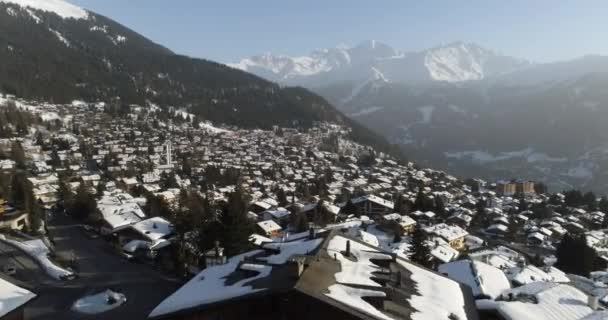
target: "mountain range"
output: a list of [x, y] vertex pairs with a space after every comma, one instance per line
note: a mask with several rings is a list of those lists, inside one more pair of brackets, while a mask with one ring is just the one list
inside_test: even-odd
[[417, 52], [402, 52], [377, 41], [366, 41], [356, 46], [317, 50], [303, 57], [266, 54], [245, 59], [230, 65], [286, 85], [302, 85], [323, 96], [347, 115], [399, 145], [414, 160], [425, 165], [445, 169], [462, 176], [480, 176], [492, 180], [520, 177], [546, 182], [556, 190], [571, 188], [594, 189], [605, 194], [608, 184], [608, 134], [603, 128], [608, 121], [608, 96], [605, 89], [608, 85], [608, 57], [591, 55], [571, 60], [551, 63], [538, 63], [519, 58], [506, 56], [472, 43], [456, 42]]

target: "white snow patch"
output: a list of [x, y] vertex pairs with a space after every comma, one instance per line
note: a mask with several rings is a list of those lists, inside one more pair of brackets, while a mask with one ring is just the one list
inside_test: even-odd
[[41, 119], [45, 122], [57, 120], [61, 120], [62, 118], [55, 112], [45, 112], [40, 115]]
[[9, 7], [9, 8], [6, 9], [7, 14], [14, 17], [17, 16], [17, 12], [14, 9]]
[[353, 87], [351, 93], [346, 97], [341, 100], [342, 105], [352, 101], [356, 97], [357, 97], [364, 87], [365, 88], [368, 84], [374, 84], [374, 88], [378, 88], [378, 82], [385, 83], [389, 82], [382, 72], [375, 68], [372, 68], [373, 74], [370, 78]]
[[34, 19], [36, 24], [40, 24], [42, 21], [42, 19], [36, 15], [33, 11], [29, 9], [25, 9], [28, 14]]
[[102, 25], [104, 26], [94, 26], [90, 28], [90, 31], [97, 31], [106, 34], [108, 33], [108, 26], [106, 25]]
[[48, 12], [52, 12], [58, 15], [63, 18], [84, 19], [88, 19], [89, 13], [85, 10], [81, 8], [64, 1], [60, 0], [0, 0], [0, 2], [7, 3], [11, 3], [16, 4], [20, 6]]
[[86, 296], [78, 300], [73, 304], [71, 309], [74, 311], [86, 314], [98, 314], [106, 312], [116, 308], [125, 303], [127, 299], [124, 294], [114, 292], [110, 290], [105, 291], [94, 295]]
[[381, 110], [385, 108], [383, 107], [378, 106], [374, 106], [372, 107], [363, 109], [358, 111], [354, 113], [349, 114], [350, 117], [357, 117], [367, 115]]
[[461, 45], [459, 46], [445, 47], [439, 48], [429, 51], [425, 57], [424, 64], [428, 71], [432, 79], [440, 81], [454, 82], [474, 80], [480, 80], [484, 78], [484, 71], [480, 61], [476, 59], [474, 54], [468, 50], [467, 46]]
[[227, 133], [231, 132], [230, 130], [219, 128], [214, 126], [212, 123], [208, 122], [200, 122], [198, 127], [210, 133]]
[[0, 240], [14, 246], [23, 251], [38, 262], [48, 275], [58, 280], [63, 280], [73, 276], [75, 274], [68, 270], [62, 268], [54, 264], [48, 257], [50, 251], [44, 242], [38, 239], [21, 242], [6, 238], [4, 235], [0, 235]]
[[59, 32], [58, 31], [51, 28], [49, 28], [49, 31], [53, 33], [60, 41], [66, 45], [66, 47], [70, 47], [71, 45], [69, 41]]

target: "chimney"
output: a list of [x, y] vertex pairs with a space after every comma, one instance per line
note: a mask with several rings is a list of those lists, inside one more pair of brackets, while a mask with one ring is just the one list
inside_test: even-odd
[[346, 248], [345, 255], [346, 257], [350, 257], [350, 240], [347, 240], [346, 244]]
[[588, 298], [588, 306], [594, 311], [598, 309], [599, 300], [597, 296], [593, 295], [589, 295]]

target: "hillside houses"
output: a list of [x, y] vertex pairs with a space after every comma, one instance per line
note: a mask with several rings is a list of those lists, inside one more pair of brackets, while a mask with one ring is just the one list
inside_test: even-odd
[[[317, 123], [311, 128], [250, 129], [196, 124], [143, 108], [131, 109], [121, 116], [111, 116], [98, 108], [53, 106], [43, 106], [73, 120], [54, 130], [41, 130], [40, 137], [32, 133], [18, 139], [24, 147], [27, 182], [50, 224], [58, 217], [82, 226], [88, 236], [104, 239], [121, 259], [142, 260], [186, 284], [158, 305], [150, 317], [159, 319], [215, 317], [246, 319], [253, 310], [263, 310], [261, 318], [427, 319], [477, 319], [477, 312], [505, 319], [527, 319], [512, 308], [528, 301], [540, 301], [557, 292], [582, 303], [580, 292], [562, 289], [563, 284], [582, 286], [554, 265], [560, 241], [566, 236], [581, 237], [602, 257], [608, 257], [608, 235], [603, 228], [606, 210], [597, 205], [567, 206], [565, 196], [536, 194], [530, 184], [513, 187], [476, 180], [465, 182], [442, 171], [420, 168], [349, 140], [348, 129], [328, 123]], [[8, 200], [0, 209], [0, 229], [18, 229], [28, 233], [30, 213], [16, 207], [11, 194], [1, 195]], [[66, 207], [77, 192], [84, 192], [96, 205], [96, 210], [77, 218]], [[2, 159], [2, 173], [13, 173], [17, 161]], [[524, 306], [526, 311], [544, 310], [544, 304]], [[9, 154], [14, 141], [0, 144], [3, 152]], [[579, 314], [597, 315], [586, 308]], [[35, 236], [44, 237], [44, 227]], [[55, 149], [47, 145], [55, 140]]]

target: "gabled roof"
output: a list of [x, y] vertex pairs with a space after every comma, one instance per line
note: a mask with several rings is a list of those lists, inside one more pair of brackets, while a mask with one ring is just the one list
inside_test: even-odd
[[138, 222], [131, 226], [135, 230], [150, 240], [153, 241], [160, 239], [169, 235], [172, 233], [172, 226], [168, 221], [161, 217], [154, 217]]

